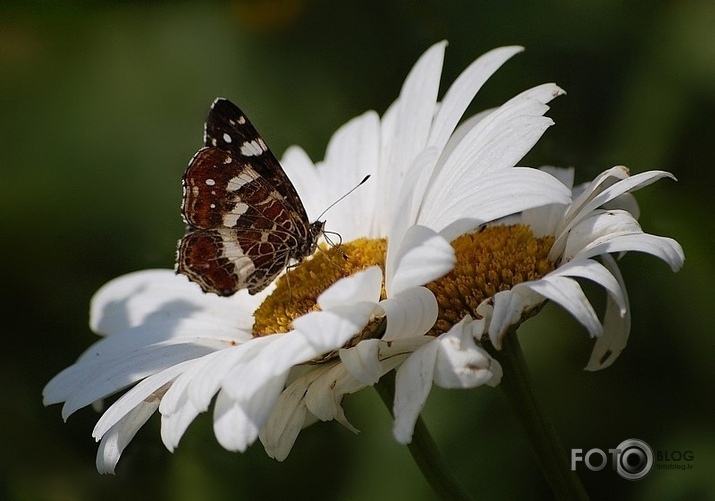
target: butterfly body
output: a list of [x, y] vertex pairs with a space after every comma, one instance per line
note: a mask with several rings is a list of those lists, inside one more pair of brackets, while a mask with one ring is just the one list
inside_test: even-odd
[[310, 223], [302, 203], [293, 185], [270, 150], [240, 109], [227, 100], [219, 98], [212, 105], [205, 127], [204, 146], [194, 155], [183, 177], [183, 193], [182, 214], [187, 226], [187, 234], [180, 240], [177, 261], [177, 271], [200, 285], [204, 291], [229, 296], [244, 288], [251, 294], [260, 292], [293, 261], [299, 262], [314, 252], [324, 226], [322, 220]]

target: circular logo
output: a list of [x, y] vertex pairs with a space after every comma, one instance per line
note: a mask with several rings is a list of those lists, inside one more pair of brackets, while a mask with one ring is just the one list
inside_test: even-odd
[[621, 452], [618, 458], [616, 470], [624, 478], [630, 480], [637, 480], [642, 478], [648, 474], [652, 468], [654, 462], [654, 458], [652, 450], [648, 444], [641, 440], [637, 439], [629, 439], [622, 442], [617, 448]]

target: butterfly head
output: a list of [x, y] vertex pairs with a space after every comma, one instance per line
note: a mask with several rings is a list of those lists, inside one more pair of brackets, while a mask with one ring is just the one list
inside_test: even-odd
[[324, 231], [325, 221], [316, 221], [311, 223], [309, 229], [309, 237], [306, 241], [306, 246], [304, 256], [310, 256], [317, 250], [318, 242], [319, 237], [323, 234]]

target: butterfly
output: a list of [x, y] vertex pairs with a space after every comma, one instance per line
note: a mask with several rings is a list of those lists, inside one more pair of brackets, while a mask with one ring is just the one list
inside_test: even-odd
[[182, 215], [188, 230], [178, 244], [177, 271], [200, 285], [203, 291], [228, 297], [245, 288], [251, 295], [263, 291], [291, 262], [299, 262], [314, 253], [325, 225], [324, 221], [309, 222], [305, 209], [293, 185], [276, 158], [242, 111], [227, 99], [217, 98], [212, 105], [205, 124], [204, 145], [192, 158], [183, 177]]

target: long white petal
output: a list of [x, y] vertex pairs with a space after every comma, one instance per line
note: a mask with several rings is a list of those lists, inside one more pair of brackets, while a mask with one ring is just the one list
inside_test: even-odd
[[284, 153], [280, 161], [282, 167], [294, 186], [302, 201], [308, 215], [312, 221], [323, 210], [327, 207], [328, 201], [328, 190], [323, 189], [323, 181], [316, 166], [305, 151], [300, 146], [290, 146]]
[[430, 133], [429, 144], [441, 149], [446, 145], [447, 141], [474, 97], [489, 78], [508, 60], [516, 54], [523, 51], [523, 47], [515, 46], [509, 46], [491, 50], [478, 58], [467, 67], [452, 84], [445, 94]]
[[460, 389], [473, 388], [485, 384], [495, 386], [501, 378], [502, 370], [498, 362], [490, 357], [488, 353], [476, 343], [471, 327], [472, 319], [465, 317], [448, 332], [438, 337], [436, 343], [439, 347], [435, 363], [434, 381], [436, 385], [449, 389]]
[[380, 298], [380, 294], [382, 283], [382, 273], [380, 267], [376, 266], [372, 266], [339, 280], [326, 289], [318, 298], [318, 304], [322, 310], [326, 310], [343, 305], [347, 305], [360, 302], [368, 302], [377, 303]]
[[[453, 137], [458, 123], [474, 97], [488, 79], [509, 59], [517, 53], [523, 51], [522, 47], [513, 46], [498, 48], [484, 54], [466, 68], [447, 90], [434, 119], [427, 145], [438, 154], [444, 150], [448, 142]], [[415, 200], [422, 200], [425, 192], [433, 175], [433, 170], [436, 165], [436, 158], [425, 165], [420, 167], [414, 166], [411, 170], [414, 174], [408, 177], [414, 186], [409, 186]], [[419, 206], [415, 205], [414, 209], [408, 212], [411, 219], [409, 224], [414, 224]]]
[[49, 382], [44, 391], [44, 401], [46, 405], [65, 401], [62, 411], [64, 420], [78, 409], [115, 393], [120, 390], [149, 376], [188, 360], [195, 359], [214, 351], [201, 346], [181, 345], [155, 347], [143, 350], [132, 357], [121, 357], [109, 360], [104, 360], [98, 364], [84, 363], [72, 366], [59, 373]]
[[165, 391], [166, 385], [196, 363], [194, 360], [178, 364], [145, 379], [124, 394], [105, 411], [95, 425], [92, 436], [97, 439], [101, 438], [112, 427], [127, 415], [136, 407], [147, 401], [161, 400], [161, 395], [156, 395], [163, 390]]
[[400, 242], [409, 228], [416, 223], [416, 219], [422, 202], [422, 197], [418, 184], [421, 178], [419, 173], [429, 171], [438, 159], [439, 151], [434, 147], [429, 147], [422, 151], [413, 162], [412, 168], [417, 174], [407, 176], [401, 183], [396, 199], [390, 220], [388, 240], [394, 242]]
[[364, 214], [376, 212], [368, 204], [366, 212], [366, 201], [375, 201], [380, 188], [377, 171], [380, 153], [380, 125], [379, 118], [375, 112], [369, 111], [349, 121], [334, 134], [327, 148], [325, 160], [316, 166], [320, 177], [319, 182], [321, 197], [312, 197], [317, 186], [307, 186], [306, 198], [320, 198], [320, 205], [312, 204], [312, 210], [307, 212], [313, 221], [341, 196], [356, 186], [368, 174], [374, 176], [355, 192], [331, 207], [325, 215], [326, 229], [338, 232], [344, 241], [349, 241], [366, 236], [383, 236], [373, 234], [372, 220]]
[[544, 302], [544, 296], [528, 288], [518, 286], [508, 291], [501, 291], [494, 295], [492, 299], [483, 301], [477, 308], [477, 313], [481, 315], [488, 324], [488, 332], [491, 342], [497, 349], [501, 349], [504, 337], [511, 327], [520, 323], [525, 312], [537, 307]]
[[559, 255], [566, 245], [565, 241], [569, 236], [570, 230], [584, 219], [591, 217], [593, 211], [627, 193], [632, 192], [647, 186], [663, 178], [676, 179], [673, 175], [664, 171], [648, 171], [628, 177], [628, 170], [620, 166], [608, 170], [591, 183], [586, 191], [579, 196], [567, 213], [564, 219], [564, 224], [552, 249], [552, 255]]
[[[205, 370], [198, 371], [188, 382], [188, 396], [197, 408], [206, 409], [211, 400], [223, 385], [224, 381], [237, 366], [245, 366], [255, 359], [269, 344], [277, 341], [277, 336], [266, 336], [252, 339], [250, 342], [228, 348], [211, 357], [204, 357], [206, 361]], [[171, 395], [168, 395], [162, 405], [162, 412], [170, 412]]]
[[179, 444], [181, 438], [184, 434], [188, 427], [193, 421], [204, 409], [197, 408], [189, 398], [185, 392], [183, 392], [181, 402], [176, 411], [169, 415], [161, 414], [161, 439], [165, 446], [169, 451], [173, 452]]
[[253, 312], [260, 305], [266, 294], [262, 293], [252, 296], [240, 292], [232, 298], [226, 298], [200, 292], [200, 288], [185, 277], [170, 270], [147, 270], [132, 273], [116, 278], [100, 288], [91, 300], [90, 309], [90, 327], [95, 332], [106, 335], [122, 332], [133, 327], [155, 323], [175, 322], [188, 317], [209, 319], [215, 324], [222, 323], [235, 329], [252, 328], [249, 322]]
[[158, 400], [149, 402], [144, 402], [135, 408], [105, 433], [102, 439], [97, 453], [96, 462], [96, 467], [99, 473], [114, 473], [116, 465], [124, 449], [133, 438], [137, 432], [147, 421], [156, 410], [159, 404]]
[[600, 285], [606, 290], [613, 301], [617, 311], [621, 315], [625, 315], [628, 307], [627, 298], [621, 284], [606, 267], [598, 262], [591, 259], [584, 259], [580, 258], [561, 266], [549, 274], [552, 276], [577, 277], [588, 279]]
[[588, 246], [579, 253], [579, 257], [587, 257], [609, 253], [615, 253], [631, 251], [635, 251], [644, 252], [655, 256], [666, 262], [674, 272], [678, 271], [684, 264], [684, 252], [681, 245], [676, 240], [669, 238], [642, 233], [636, 234], [616, 236], [601, 242]]
[[604, 330], [591, 304], [581, 288], [577, 281], [566, 277], [546, 275], [539, 280], [531, 282], [524, 282], [517, 285], [512, 290], [519, 288], [527, 288], [553, 301], [573, 315], [589, 332], [592, 337], [600, 336]]
[[[608, 367], [613, 364], [625, 347], [629, 337], [631, 325], [631, 315], [629, 307], [623, 315], [613, 300], [609, 295], [607, 299], [606, 311], [603, 322], [604, 334], [596, 340], [589, 362], [585, 369], [591, 371], [599, 370]], [[613, 257], [605, 254], [601, 258], [606, 266], [619, 283], [627, 304], [628, 299], [624, 281], [619, 269]]]
[[263, 383], [261, 392], [256, 393], [252, 398], [243, 400], [239, 402], [233, 399], [224, 391], [219, 392], [215, 405], [214, 414], [214, 432], [220, 444], [228, 450], [244, 452], [257, 438], [261, 427], [265, 424], [284, 386], [286, 373]]
[[409, 337], [420, 336], [424, 334], [433, 327], [438, 315], [438, 305], [434, 293], [423, 287], [414, 287], [381, 302], [380, 305], [386, 313], [387, 321], [387, 328], [383, 340], [392, 341]]
[[648, 253], [660, 258], [668, 264], [673, 271], [677, 271], [682, 267], [685, 258], [683, 250], [678, 242], [670, 238], [657, 236], [644, 233], [638, 223], [629, 212], [622, 210], [612, 210], [608, 211], [595, 211], [588, 217], [583, 219], [571, 229], [563, 254], [565, 259], [569, 259], [573, 257], [590, 257], [603, 254], [631, 251], [638, 251]]
[[431, 390], [434, 374], [435, 364], [439, 348], [438, 343], [433, 341], [415, 351], [400, 367], [397, 371], [395, 385], [395, 398], [393, 408], [395, 420], [394, 421], [393, 434], [398, 443], [407, 444], [411, 442], [415, 424]]
[[295, 320], [294, 327], [300, 338], [312, 346], [316, 356], [322, 353], [339, 348], [357, 334], [362, 331], [378, 308], [377, 304], [369, 302], [362, 302], [349, 305], [335, 307], [329, 310], [309, 313]]
[[308, 410], [321, 420], [326, 421], [335, 419], [352, 431], [357, 433], [356, 429], [346, 420], [342, 406], [344, 395], [353, 393], [365, 387], [363, 383], [357, 382], [341, 364], [334, 364], [321, 373], [319, 377], [315, 379], [308, 389], [305, 396], [305, 402]]
[[454, 251], [448, 241], [431, 229], [421, 226], [412, 226], [407, 231], [403, 239], [398, 245], [396, 254], [391, 254], [388, 249], [388, 261], [386, 265], [386, 289], [389, 298], [409, 288], [423, 285], [442, 276], [450, 271], [454, 265], [455, 259]]
[[452, 150], [448, 158], [441, 160], [430, 181], [418, 219], [422, 224], [432, 216], [443, 202], [453, 200], [455, 187], [470, 187], [479, 186], [479, 182], [486, 172], [512, 167], [527, 153], [543, 133], [553, 122], [548, 118], [541, 116], [549, 109], [545, 102], [562, 92], [557, 86], [549, 84], [532, 89], [514, 98], [479, 121]]
[[340, 359], [346, 370], [358, 381], [366, 385], [372, 385], [376, 383], [382, 374], [379, 358], [380, 346], [383, 341], [378, 339], [368, 339], [360, 342], [354, 347], [347, 349], [341, 349], [339, 353]]
[[[451, 241], [460, 235], [478, 228], [481, 224], [534, 207], [549, 204], [566, 204], [570, 202], [570, 190], [552, 176], [538, 170], [527, 168], [514, 168], [490, 172], [488, 176], [483, 176], [478, 179], [462, 181], [461, 185], [453, 187], [448, 197], [433, 212], [423, 214], [419, 223], [439, 231], [447, 240]], [[445, 222], [451, 222], [447, 227]]]
[[225, 378], [223, 388], [234, 400], [242, 402], [252, 398], [263, 390], [263, 386], [274, 377], [284, 374], [295, 365], [307, 362], [329, 352], [340, 348], [365, 327], [378, 306], [373, 303], [362, 302], [347, 306], [335, 307], [329, 310], [312, 312], [298, 318], [293, 322], [295, 330], [285, 334], [275, 336], [275, 341], [265, 347], [248, 363], [237, 366]]
[[398, 191], [414, 160], [427, 145], [429, 135], [436, 108], [437, 98], [446, 42], [439, 42], [428, 49], [418, 60], [407, 77], [395, 106], [389, 141], [383, 141], [385, 150], [380, 163], [385, 167], [386, 176], [381, 181], [380, 189], [383, 194], [377, 206], [393, 215], [396, 202], [394, 195]]
[[442, 41], [433, 45], [420, 57], [406, 78], [401, 91], [398, 104], [396, 128], [394, 132], [395, 142], [389, 155], [390, 165], [400, 176], [405, 173], [409, 164], [426, 145], [435, 111], [446, 42]]
[[230, 349], [210, 354], [195, 362], [173, 382], [161, 401], [159, 410], [162, 416], [161, 433], [162, 441], [169, 451], [173, 451], [178, 445], [181, 438], [191, 422], [202, 412], [207, 410], [212, 399], [217, 392], [219, 388], [212, 388], [198, 399], [196, 395], [191, 395], [192, 384], [203, 375], [217, 371], [222, 375], [225, 374], [226, 369], [221, 370], [221, 361], [234, 357], [235, 351]]
[[[568, 205], [560, 204], [547, 204], [520, 212], [521, 218], [520, 223], [528, 225], [531, 229], [532, 233], [537, 237], [542, 237], [546, 235], [556, 235], [561, 227], [565, 214], [569, 207]], [[575, 171], [573, 168], [560, 168], [548, 166], [542, 166], [539, 170], [547, 173], [553, 176], [568, 188], [572, 189]]]
[[663, 171], [653, 170], [639, 173], [621, 180], [607, 187], [601, 191], [594, 192], [592, 197], [588, 202], [581, 210], [582, 213], [587, 213], [620, 196], [626, 193], [631, 193], [647, 186], [663, 178], [668, 178], [676, 180], [675, 176], [668, 172]]
[[620, 210], [609, 211], [605, 210], [594, 210], [571, 228], [565, 247], [562, 252], [563, 258], [568, 260], [580, 255], [582, 251], [590, 246], [609, 240], [617, 236], [643, 233], [640, 225], [630, 213]]
[[438, 174], [447, 184], [463, 176], [463, 171], [473, 168], [480, 170], [489, 170], [514, 166], [531, 148], [546, 129], [553, 124], [553, 120], [542, 116], [549, 108], [545, 103], [564, 92], [552, 83], [530, 89], [515, 97], [488, 115], [471, 129], [455, 148], [445, 162]]
[[305, 424], [307, 420], [316, 421], [308, 413], [304, 398], [306, 392], [312, 382], [324, 369], [319, 369], [291, 383], [280, 395], [269, 418], [259, 432], [259, 436], [268, 456], [282, 462], [288, 455], [300, 431]]
[[78, 359], [75, 365], [112, 364], [115, 359], [122, 358], [132, 359], [137, 354], [144, 350], [177, 345], [184, 345], [203, 346], [210, 351], [223, 349], [242, 341], [251, 339], [248, 331], [240, 331], [233, 327], [205, 318], [188, 318], [180, 320], [156, 321], [134, 327], [124, 331], [119, 335], [107, 336], [90, 346]]

